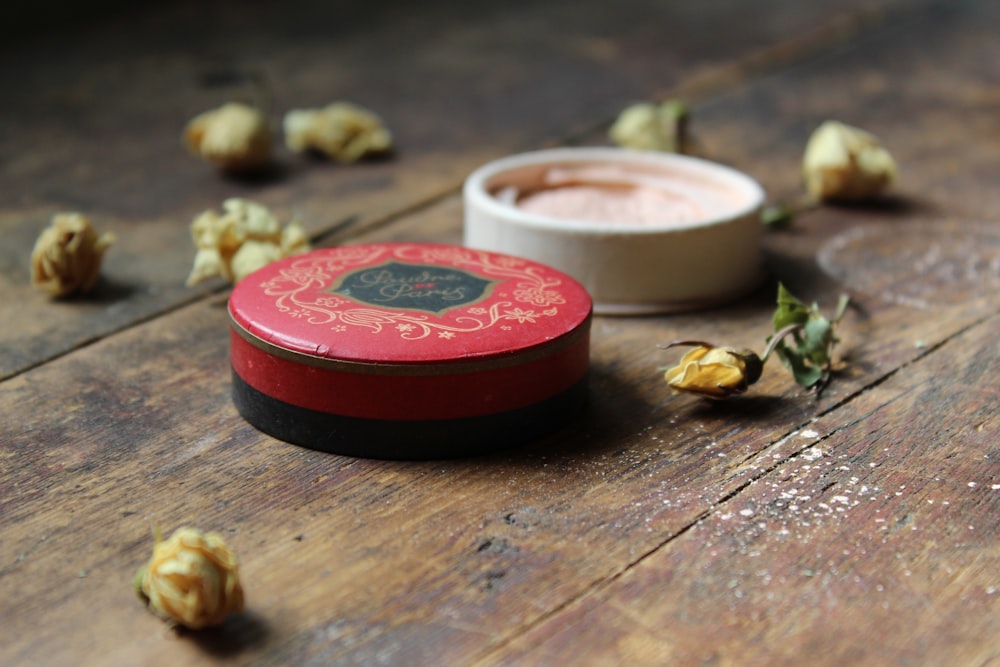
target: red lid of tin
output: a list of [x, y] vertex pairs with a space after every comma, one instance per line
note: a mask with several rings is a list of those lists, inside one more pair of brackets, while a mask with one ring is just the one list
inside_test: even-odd
[[528, 260], [462, 247], [420, 244], [379, 244], [322, 249], [276, 262], [241, 280], [230, 297], [233, 398], [239, 413], [261, 430], [290, 442], [334, 453], [389, 458], [431, 458], [469, 455], [541, 437], [580, 413], [586, 401], [591, 300], [580, 284], [554, 269]]
[[578, 329], [590, 317], [591, 298], [579, 283], [554, 269], [531, 261], [457, 246], [395, 243], [333, 247], [291, 257], [271, 264], [240, 281], [232, 293], [229, 306], [231, 317], [238, 327], [278, 353], [365, 364], [416, 364], [471, 361], [523, 352], [548, 343]]

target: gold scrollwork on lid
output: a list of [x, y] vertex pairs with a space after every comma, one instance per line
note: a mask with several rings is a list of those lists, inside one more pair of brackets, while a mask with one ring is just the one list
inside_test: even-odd
[[[420, 340], [434, 335], [444, 340], [498, 326], [507, 329], [515, 325], [531, 325], [542, 319], [556, 316], [567, 299], [561, 291], [562, 279], [524, 260], [465, 248], [415, 245], [347, 246], [312, 253], [298, 258], [261, 286], [265, 295], [273, 298], [277, 310], [295, 318], [336, 331], [345, 331], [351, 327], [365, 327], [375, 334], [393, 330], [402, 340]], [[425, 284], [424, 291], [430, 292], [444, 283], [456, 283], [460, 280], [435, 281], [430, 278], [463, 274], [481, 281], [477, 288], [482, 293], [468, 292], [462, 295], [469, 298], [461, 314], [444, 319], [440, 315], [451, 313], [456, 307], [401, 308], [377, 306], [372, 298], [358, 299], [356, 291], [362, 275], [371, 282], [379, 279], [378, 271], [390, 267], [396, 274], [381, 277], [389, 284], [399, 285], [398, 279], [428, 278], [415, 284]], [[432, 305], [441, 306], [444, 299], [440, 292]], [[426, 287], [426, 283], [436, 283], [435, 287]], [[490, 304], [489, 297], [499, 297]]]

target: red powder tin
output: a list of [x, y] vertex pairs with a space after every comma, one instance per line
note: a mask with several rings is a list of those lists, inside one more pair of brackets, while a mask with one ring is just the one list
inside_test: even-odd
[[529, 442], [552, 432], [584, 408], [589, 358], [591, 298], [579, 283], [550, 267], [520, 258], [454, 246], [403, 243], [344, 246], [319, 250], [278, 261], [242, 279], [231, 294], [233, 399], [241, 415], [260, 430], [286, 441], [319, 450], [362, 457], [418, 459], [464, 456]]

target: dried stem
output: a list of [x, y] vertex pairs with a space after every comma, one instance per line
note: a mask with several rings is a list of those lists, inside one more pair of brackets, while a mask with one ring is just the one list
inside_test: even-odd
[[795, 323], [797, 324], [791, 324], [781, 329], [773, 335], [760, 358], [761, 358], [762, 363], [766, 362], [770, 355], [785, 336], [798, 331], [805, 327], [801, 324]]
[[704, 341], [694, 340], [675, 340], [665, 345], [659, 344], [657, 347], [664, 350], [680, 346], [696, 346], [705, 347], [711, 349], [717, 347], [716, 345]]

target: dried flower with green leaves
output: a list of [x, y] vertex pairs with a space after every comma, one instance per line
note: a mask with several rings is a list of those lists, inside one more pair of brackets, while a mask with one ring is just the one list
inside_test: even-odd
[[[849, 301], [846, 295], [840, 295], [834, 315], [830, 320], [824, 317], [815, 303], [808, 307], [788, 291], [780, 282], [778, 288], [778, 307], [773, 317], [774, 335], [767, 340], [774, 343], [773, 350], [780, 360], [792, 373], [797, 383], [809, 389], [820, 389], [828, 383], [832, 370], [832, 350], [839, 340], [835, 335], [835, 328], [845, 312]], [[790, 334], [793, 343], [785, 342]]]
[[694, 346], [693, 350], [687, 352], [676, 366], [659, 369], [665, 371], [664, 379], [675, 393], [689, 393], [716, 400], [729, 398], [743, 393], [760, 378], [764, 365], [773, 353], [792, 374], [796, 382], [807, 389], [820, 391], [830, 379], [833, 363], [832, 350], [839, 340], [835, 334], [835, 329], [846, 310], [848, 299], [844, 294], [840, 297], [834, 316], [829, 319], [823, 316], [817, 305], [807, 306], [779, 283], [778, 289], [777, 308], [773, 316], [774, 334], [768, 337], [765, 351], [760, 356], [748, 349], [739, 350], [702, 341], [676, 341], [661, 347], [665, 349], [681, 346]]

